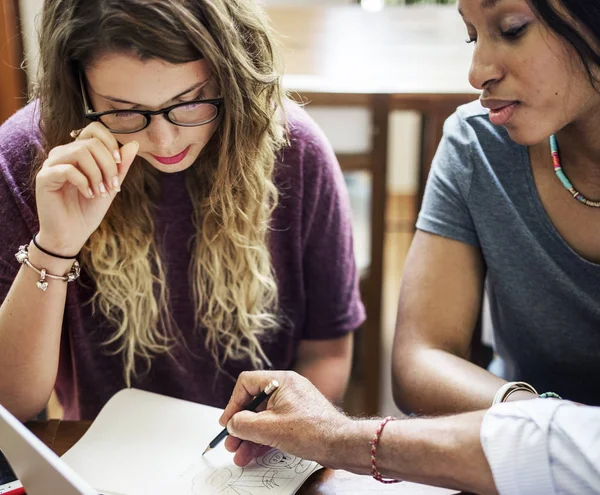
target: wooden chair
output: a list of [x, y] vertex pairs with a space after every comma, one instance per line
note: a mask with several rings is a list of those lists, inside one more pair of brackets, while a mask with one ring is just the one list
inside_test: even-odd
[[[359, 107], [368, 109], [371, 117], [370, 136], [371, 145], [369, 151], [362, 153], [335, 153], [344, 172], [367, 171], [371, 174], [371, 188], [370, 235], [369, 242], [370, 260], [368, 266], [361, 273], [361, 291], [367, 312], [367, 319], [363, 327], [357, 332], [355, 346], [355, 364], [351, 389], [354, 399], [348, 407], [350, 413], [374, 415], [378, 413], [381, 351], [380, 347], [382, 318], [383, 261], [385, 226], [387, 167], [387, 157], [389, 102], [389, 95], [303, 93], [296, 96], [299, 101], [306, 104], [309, 111], [311, 106], [338, 107]], [[362, 242], [359, 238], [354, 242]]]

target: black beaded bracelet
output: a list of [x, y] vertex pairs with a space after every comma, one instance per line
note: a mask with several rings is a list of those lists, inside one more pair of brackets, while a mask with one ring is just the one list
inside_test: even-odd
[[68, 260], [75, 259], [78, 257], [79, 253], [73, 256], [65, 256], [54, 253], [46, 249], [39, 245], [36, 239], [37, 233], [33, 236], [32, 241], [33, 243], [36, 247], [38, 249], [44, 253], [50, 256], [61, 259]]

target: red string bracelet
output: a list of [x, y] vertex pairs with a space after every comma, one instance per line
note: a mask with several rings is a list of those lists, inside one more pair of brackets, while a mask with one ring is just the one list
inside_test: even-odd
[[396, 483], [401, 480], [384, 479], [377, 469], [376, 464], [376, 451], [380, 436], [382, 432], [385, 425], [391, 420], [396, 420], [396, 418], [392, 416], [387, 416], [381, 423], [378, 427], [372, 441], [370, 442], [371, 448], [371, 454], [372, 474], [373, 478], [382, 483], [387, 484]]

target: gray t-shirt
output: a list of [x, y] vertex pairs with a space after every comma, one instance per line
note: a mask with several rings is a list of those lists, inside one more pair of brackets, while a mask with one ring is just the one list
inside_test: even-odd
[[461, 107], [445, 122], [443, 139], [434, 159], [417, 225], [418, 229], [480, 247], [487, 267], [487, 288], [497, 351], [507, 365], [507, 379], [528, 381], [540, 392], [553, 391], [565, 398], [589, 404], [600, 405], [600, 266], [579, 256], [558, 233], [544, 210], [533, 179], [527, 148], [512, 141], [505, 129], [491, 124], [486, 110], [477, 101]]

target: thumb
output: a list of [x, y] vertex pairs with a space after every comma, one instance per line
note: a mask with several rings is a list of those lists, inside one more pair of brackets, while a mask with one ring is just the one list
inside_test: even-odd
[[227, 424], [227, 429], [230, 434], [240, 439], [245, 440], [264, 445], [273, 446], [273, 437], [270, 425], [272, 422], [270, 416], [272, 416], [271, 411], [264, 411], [259, 413], [248, 411], [240, 411], [232, 416], [230, 420]]
[[121, 182], [125, 178], [139, 150], [139, 143], [136, 141], [131, 141], [123, 146], [120, 150], [121, 158], [121, 163], [119, 167], [119, 173]]

